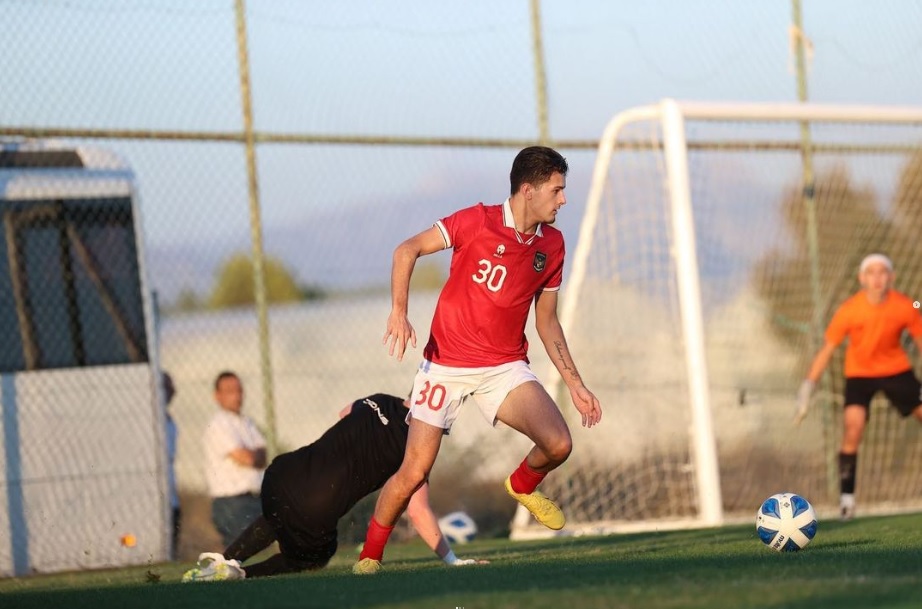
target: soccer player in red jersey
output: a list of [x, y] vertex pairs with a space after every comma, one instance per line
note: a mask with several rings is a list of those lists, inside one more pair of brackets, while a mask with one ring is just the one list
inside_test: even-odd
[[808, 411], [811, 394], [836, 348], [845, 338], [849, 339], [845, 358], [844, 432], [839, 456], [840, 490], [840, 510], [843, 521], [853, 517], [855, 508], [854, 493], [858, 450], [870, 412], [870, 401], [881, 390], [904, 417], [913, 416], [922, 422], [922, 387], [913, 373], [911, 363], [900, 342], [905, 329], [912, 338], [922, 353], [922, 317], [910, 298], [891, 288], [894, 277], [892, 261], [880, 253], [866, 256], [858, 267], [861, 290], [849, 298], [838, 308], [826, 330], [824, 345], [816, 355], [798, 394], [798, 407], [794, 422], [799, 423]]
[[391, 284], [392, 306], [384, 339], [390, 354], [401, 360], [409, 343], [416, 347], [416, 333], [408, 318], [409, 281], [417, 258], [448, 248], [453, 249], [449, 277], [441, 292], [411, 398], [412, 415], [405, 457], [401, 467], [382, 487], [355, 572], [362, 575], [379, 571], [387, 538], [416, 488], [425, 483], [439, 451], [442, 435], [448, 432], [463, 403], [474, 403], [492, 426], [499, 420], [527, 436], [535, 445], [505, 483], [506, 490], [548, 528], [557, 530], [565, 525], [564, 515], [556, 504], [535, 489], [545, 476], [568, 458], [572, 447], [571, 434], [558, 408], [528, 366], [525, 324], [533, 301], [537, 333], [566, 384], [583, 426], [591, 427], [600, 421], [602, 412], [598, 399], [587, 389], [573, 361], [556, 312], [564, 258], [564, 242], [560, 231], [550, 226], [566, 200], [564, 193], [568, 163], [559, 153], [543, 146], [524, 148], [514, 159], [510, 175], [511, 195], [502, 205], [476, 205], [456, 212], [400, 244], [394, 252]]

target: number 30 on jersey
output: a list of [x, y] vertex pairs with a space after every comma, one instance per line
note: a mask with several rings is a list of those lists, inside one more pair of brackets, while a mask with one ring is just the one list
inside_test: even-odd
[[488, 289], [493, 292], [498, 292], [501, 288], [507, 274], [507, 270], [505, 266], [499, 264], [495, 265], [486, 259], [481, 259], [479, 262], [478, 272], [471, 276], [475, 283], [485, 284]]

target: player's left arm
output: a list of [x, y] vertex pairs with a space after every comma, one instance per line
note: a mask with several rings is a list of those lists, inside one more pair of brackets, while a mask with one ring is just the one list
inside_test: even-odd
[[913, 340], [916, 346], [917, 352], [917, 353], [921, 358], [922, 356], [922, 335], [918, 335], [920, 336], [915, 336], [914, 335]]
[[426, 544], [447, 564], [451, 566], [464, 566], [474, 564], [484, 564], [489, 561], [472, 559], [460, 559], [455, 556], [448, 542], [441, 533], [436, 516], [432, 510], [429, 501], [429, 484], [425, 483], [411, 496], [407, 509], [407, 514], [411, 521], [414, 528]]
[[909, 314], [906, 329], [916, 346], [917, 354], [922, 358], [922, 317], [917, 309], [913, 307], [909, 309]]
[[568, 388], [574, 404], [582, 417], [582, 426], [591, 427], [600, 421], [602, 413], [599, 401], [596, 397], [585, 385], [577, 369], [569, 350], [557, 313], [558, 291], [540, 291], [535, 300], [536, 328], [539, 336], [547, 352]]

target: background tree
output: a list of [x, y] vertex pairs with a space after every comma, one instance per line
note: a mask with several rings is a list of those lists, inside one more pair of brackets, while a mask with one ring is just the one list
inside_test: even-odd
[[411, 278], [411, 290], [431, 291], [441, 289], [447, 279], [447, 273], [442, 263], [437, 259], [419, 260]]
[[[238, 253], [233, 255], [222, 264], [218, 272], [214, 288], [208, 300], [208, 308], [217, 309], [249, 305], [255, 303], [252, 258], [247, 255]], [[268, 303], [281, 303], [301, 300], [307, 292], [298, 285], [293, 275], [280, 260], [272, 257], [265, 257], [264, 269]]]
[[186, 313], [198, 310], [204, 307], [198, 294], [191, 288], [187, 286], [182, 289], [176, 299], [171, 309], [177, 312]]
[[[856, 287], [856, 269], [862, 257], [872, 251], [881, 250], [890, 229], [889, 223], [878, 210], [873, 190], [869, 186], [855, 184], [846, 167], [839, 165], [818, 174], [815, 179], [815, 202], [819, 259], [820, 318], [825, 324], [831, 313]], [[784, 225], [792, 239], [789, 248], [769, 251], [756, 266], [754, 278], [758, 290], [770, 307], [774, 327], [784, 340], [800, 348], [804, 346], [809, 335], [814, 309], [806, 210], [801, 185], [791, 185], [786, 190], [781, 208]]]
[[[820, 322], [825, 325], [836, 308], [857, 289], [857, 267], [864, 256], [877, 250], [893, 258], [897, 275], [896, 288], [915, 298], [922, 293], [922, 269], [920, 239], [922, 232], [922, 150], [910, 156], [900, 171], [890, 206], [881, 209], [870, 186], [855, 184], [846, 168], [840, 165], [817, 175], [815, 194], [820, 272]], [[790, 248], [769, 251], [757, 265], [754, 277], [759, 292], [769, 305], [775, 330], [789, 343], [804, 351], [805, 359], [813, 355], [806, 347], [813, 315], [812, 291], [805, 209], [800, 184], [788, 188], [781, 207], [786, 229], [792, 238]]]
[[897, 272], [897, 282], [899, 289], [916, 300], [922, 300], [922, 150], [918, 150], [910, 156], [900, 174], [891, 207], [895, 234], [892, 246], [888, 248]]

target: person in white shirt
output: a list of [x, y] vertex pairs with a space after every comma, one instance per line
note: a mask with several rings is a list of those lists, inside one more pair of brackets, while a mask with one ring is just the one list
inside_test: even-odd
[[253, 420], [241, 413], [244, 393], [240, 379], [234, 372], [223, 371], [215, 379], [215, 400], [221, 409], [212, 417], [206, 427], [203, 438], [205, 451], [206, 479], [212, 501], [212, 520], [226, 547], [261, 513], [260, 489], [267, 460], [265, 439]]
[[181, 527], [181, 510], [178, 493], [175, 472], [175, 465], [178, 436], [178, 428], [168, 409], [176, 393], [174, 381], [168, 372], [162, 370], [161, 378], [164, 400], [166, 429], [165, 434], [168, 463], [167, 471], [169, 496], [171, 511], [171, 537], [172, 541], [171, 558], [175, 559], [178, 555], [178, 546]]

